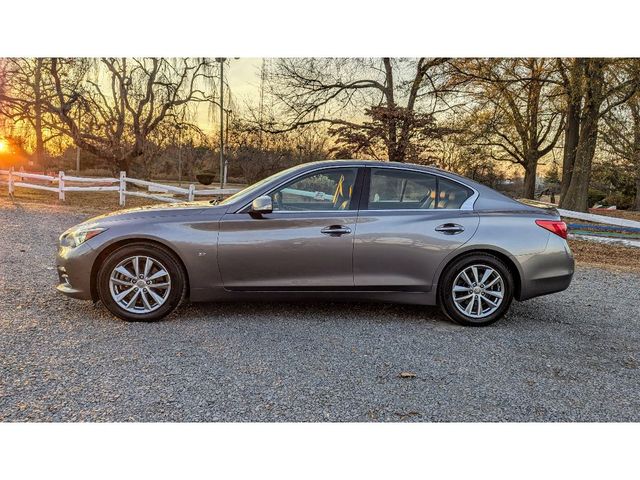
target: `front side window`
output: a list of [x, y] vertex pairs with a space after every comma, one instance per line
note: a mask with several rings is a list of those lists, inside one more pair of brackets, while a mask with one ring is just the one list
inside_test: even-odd
[[386, 169], [371, 169], [368, 203], [368, 210], [403, 209], [459, 209], [467, 198], [472, 194], [471, 190], [456, 182], [425, 173], [404, 170]]
[[335, 168], [312, 173], [294, 180], [271, 193], [274, 211], [315, 211], [338, 210], [353, 210], [352, 201], [353, 192], [358, 168]]

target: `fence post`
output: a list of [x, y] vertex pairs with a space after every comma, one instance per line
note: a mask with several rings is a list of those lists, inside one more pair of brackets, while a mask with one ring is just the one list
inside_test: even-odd
[[58, 180], [59, 200], [64, 201], [65, 201], [64, 179], [64, 173], [63, 171], [59, 171]]
[[120, 180], [119, 187], [119, 202], [120, 206], [125, 206], [126, 202], [126, 172], [121, 170], [119, 180]]
[[10, 167], [9, 171], [8, 180], [8, 192], [10, 196], [13, 196], [14, 191], [14, 187], [13, 183], [14, 181], [13, 174], [14, 168]]
[[195, 197], [195, 185], [193, 184], [189, 184], [188, 201], [194, 201]]

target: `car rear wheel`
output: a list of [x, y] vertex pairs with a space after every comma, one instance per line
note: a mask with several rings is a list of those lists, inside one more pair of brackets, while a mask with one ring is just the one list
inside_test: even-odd
[[122, 247], [109, 254], [100, 267], [97, 280], [98, 297], [111, 313], [124, 320], [149, 322], [159, 320], [168, 315], [178, 307], [186, 295], [186, 276], [180, 263], [171, 252], [155, 245], [146, 243], [137, 243]]
[[456, 260], [448, 269], [443, 276], [439, 289], [439, 303], [445, 315], [457, 323], [468, 326], [486, 326], [500, 319], [508, 310], [513, 298], [514, 285], [512, 274], [503, 262], [495, 256], [487, 254], [471, 254]]

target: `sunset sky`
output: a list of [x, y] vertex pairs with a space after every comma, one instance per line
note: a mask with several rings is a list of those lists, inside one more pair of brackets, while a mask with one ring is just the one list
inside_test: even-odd
[[262, 58], [241, 58], [239, 59], [233, 59], [228, 62], [226, 70], [228, 83], [237, 102], [243, 103], [244, 99], [251, 99], [255, 101], [259, 97], [260, 77], [260, 73], [262, 62]]
[[[225, 80], [231, 90], [233, 107], [236, 112], [243, 112], [248, 105], [256, 106], [259, 100], [260, 86], [260, 76], [263, 58], [231, 58], [225, 65]], [[211, 134], [217, 133], [219, 126], [219, 110], [203, 104], [198, 106], [196, 123], [205, 132]], [[7, 131], [3, 131], [0, 123], [0, 153], [7, 148], [6, 142], [2, 137], [11, 133]], [[50, 144], [49, 148], [56, 150], [56, 145]], [[31, 150], [33, 146], [28, 142], [27, 148]]]
[[[225, 81], [228, 85], [231, 91], [234, 112], [238, 113], [246, 110], [247, 106], [257, 106], [259, 101], [260, 89], [260, 76], [263, 58], [231, 58], [225, 65]], [[204, 131], [211, 134], [217, 133], [219, 126], [219, 111], [217, 107], [211, 109], [209, 105], [198, 105], [197, 122], [200, 128]], [[228, 108], [227, 104], [224, 108]]]

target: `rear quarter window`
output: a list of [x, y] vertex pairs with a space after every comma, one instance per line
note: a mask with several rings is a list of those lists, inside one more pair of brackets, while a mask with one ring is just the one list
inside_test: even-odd
[[457, 182], [440, 177], [438, 179], [438, 200], [436, 208], [443, 209], [460, 209], [466, 200], [473, 195], [473, 190]]

